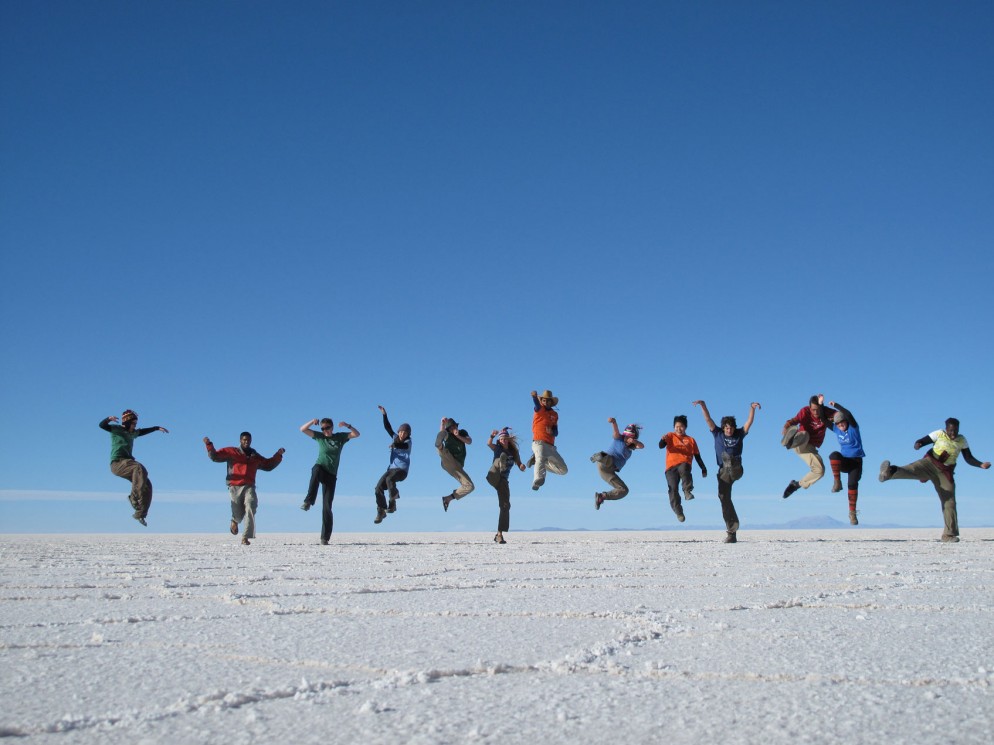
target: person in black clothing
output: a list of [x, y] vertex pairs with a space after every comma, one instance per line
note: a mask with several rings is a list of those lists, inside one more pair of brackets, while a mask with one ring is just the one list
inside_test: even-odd
[[[375, 497], [377, 508], [377, 514], [374, 520], [375, 525], [381, 523], [388, 513], [394, 513], [397, 508], [396, 501], [400, 496], [399, 491], [396, 484], [407, 477], [410, 464], [411, 442], [411, 426], [406, 423], [401, 424], [395, 433], [389, 421], [387, 413], [384, 407], [378, 406], [383, 418], [383, 427], [393, 440], [390, 446], [390, 456], [387, 470], [381, 477], [375, 488]], [[386, 491], [390, 494], [389, 505], [386, 500]]]
[[[494, 487], [497, 493], [499, 509], [498, 526], [494, 541], [500, 544], [506, 544], [503, 534], [509, 530], [510, 493], [509, 488], [509, 474], [513, 466], [517, 466], [522, 472], [527, 468], [521, 461], [517, 437], [511, 433], [508, 427], [504, 427], [501, 431], [493, 430], [488, 439], [487, 445], [493, 452], [493, 463], [486, 477], [489, 484]], [[493, 442], [496, 437], [498, 442]]]

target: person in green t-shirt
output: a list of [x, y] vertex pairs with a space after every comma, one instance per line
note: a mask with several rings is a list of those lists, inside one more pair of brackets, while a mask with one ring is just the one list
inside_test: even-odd
[[[321, 545], [327, 545], [333, 530], [333, 520], [332, 505], [336, 486], [341, 450], [347, 442], [360, 436], [360, 432], [346, 422], [340, 422], [339, 426], [346, 428], [349, 432], [334, 433], [334, 421], [328, 417], [320, 420], [315, 418], [302, 425], [300, 431], [317, 442], [318, 448], [318, 458], [312, 469], [310, 483], [301, 509], [307, 511], [316, 501], [318, 485], [321, 484], [323, 501], [322, 512]], [[310, 428], [320, 423], [320, 432]]]
[[459, 429], [458, 423], [452, 418], [442, 418], [439, 432], [436, 438], [435, 446], [440, 456], [442, 468], [460, 483], [460, 486], [449, 495], [442, 497], [443, 510], [447, 511], [451, 501], [460, 499], [473, 491], [475, 487], [472, 480], [464, 469], [466, 454], [466, 445], [471, 444], [472, 439], [466, 430]]
[[[143, 526], [147, 525], [146, 519], [152, 499], [152, 485], [148, 478], [147, 470], [143, 465], [134, 459], [132, 452], [133, 443], [136, 438], [158, 431], [168, 434], [168, 430], [160, 426], [137, 429], [138, 415], [132, 410], [128, 409], [123, 412], [120, 420], [115, 416], [109, 416], [99, 423], [100, 428], [111, 434], [111, 458], [110, 469], [113, 474], [130, 481], [132, 485], [129, 500], [134, 510], [133, 517]], [[111, 422], [122, 422], [118, 425]]]

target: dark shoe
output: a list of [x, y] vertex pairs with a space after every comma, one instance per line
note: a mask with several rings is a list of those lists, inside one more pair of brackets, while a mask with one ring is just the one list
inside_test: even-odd
[[531, 487], [533, 491], [538, 491], [540, 488], [542, 484], [538, 483], [539, 482], [534, 482]]
[[300, 507], [300, 509], [304, 511], [308, 511], [310, 509], [311, 505], [311, 504], [305, 501]]
[[387, 509], [387, 513], [395, 513], [397, 509], [396, 500], [392, 498], [389, 501]]
[[891, 478], [895, 470], [889, 460], [884, 460], [881, 464], [878, 478], [880, 482], [885, 482]]
[[595, 509], [598, 511], [605, 500], [602, 493], [595, 493]]
[[728, 532], [723, 542], [726, 543], [737, 543], [737, 538], [735, 532]]
[[684, 496], [683, 497], [685, 501], [690, 501], [694, 499], [695, 498], [693, 492], [689, 490], [688, 490], [684, 492]]
[[238, 524], [233, 518], [230, 523], [229, 531], [233, 535], [238, 535]]
[[739, 527], [739, 522], [735, 521], [737, 522], [733, 522], [729, 528], [727, 528], [727, 532], [731, 533], [732, 535], [736, 534]]
[[443, 509], [446, 513], [453, 498], [452, 496], [446, 496], [442, 498], [442, 503]]
[[323, 545], [329, 545], [329, 541], [325, 539], [321, 539], [320, 544]]
[[842, 488], [841, 478], [835, 478], [830, 492], [835, 493], [841, 492]]
[[374, 520], [374, 524], [380, 524], [385, 518], [387, 514], [385, 510], [379, 509], [378, 508], [376, 516]]
[[942, 542], [959, 542], [960, 540], [959, 536], [955, 535], [946, 534], [944, 533], [941, 537]]
[[858, 525], [857, 512], [856, 510], [850, 510], [848, 514], [849, 514], [849, 521], [851, 525]]
[[784, 491], [782, 496], [785, 499], [789, 497], [801, 488], [799, 483], [795, 480], [792, 480], [788, 485]]
[[526, 468], [532, 468], [535, 464], [535, 458], [533, 454], [526, 463]]
[[506, 544], [506, 542], [503, 537], [501, 533], [497, 533], [494, 538], [494, 541], [499, 544]]
[[244, 545], [250, 545], [250, 542], [248, 538], [244, 537], [243, 537], [241, 541], [241, 544]]
[[138, 510], [133, 514], [133, 518], [139, 522], [143, 526], [147, 526], [147, 522]]
[[678, 521], [678, 522], [683, 523], [685, 520], [685, 516], [683, 512], [679, 512], [675, 514]]

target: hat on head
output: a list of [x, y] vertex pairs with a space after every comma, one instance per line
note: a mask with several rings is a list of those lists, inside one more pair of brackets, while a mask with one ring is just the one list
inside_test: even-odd
[[552, 406], [558, 405], [559, 399], [552, 394], [551, 390], [546, 389], [539, 395], [539, 399], [544, 398], [551, 400]]
[[123, 412], [121, 418], [122, 425], [132, 421], [137, 421], [138, 417], [137, 413], [132, 410], [128, 409]]
[[497, 437], [499, 441], [499, 439], [511, 438], [511, 432], [509, 427], [505, 427], [498, 431]]
[[406, 423], [402, 423], [398, 428], [398, 432], [402, 431], [406, 431], [409, 433], [411, 432], [411, 428], [410, 424]]
[[636, 424], [629, 424], [625, 429], [622, 434], [626, 437], [630, 437], [637, 440], [640, 433], [641, 427]]
[[837, 411], [833, 417], [833, 423], [837, 424], [846, 420], [845, 415], [841, 411]]
[[454, 427], [459, 427], [458, 423], [452, 418], [450, 417], [445, 419], [444, 424], [444, 430], [448, 431]]

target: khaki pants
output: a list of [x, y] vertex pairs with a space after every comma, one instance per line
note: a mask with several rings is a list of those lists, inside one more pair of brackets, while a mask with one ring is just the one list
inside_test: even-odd
[[121, 459], [111, 462], [110, 469], [113, 474], [131, 482], [132, 488], [129, 496], [129, 500], [137, 515], [143, 518], [147, 517], [152, 498], [152, 485], [148, 477], [147, 471], [142, 464], [132, 459]]
[[816, 448], [809, 443], [797, 448], [794, 448], [794, 452], [807, 464], [810, 470], [808, 474], [801, 478], [798, 482], [802, 488], [807, 489], [822, 478], [825, 473], [825, 468], [824, 463]]
[[612, 491], [601, 493], [604, 500], [616, 500], [624, 498], [629, 493], [629, 489], [623, 480], [618, 476], [618, 472], [615, 469], [613, 459], [610, 455], [604, 452], [599, 452], [594, 454], [591, 458], [598, 468], [598, 472], [602, 479], [613, 487]]
[[933, 461], [929, 458], [924, 458], [910, 464], [897, 468], [891, 479], [910, 479], [922, 481], [930, 481], [939, 497], [944, 519], [944, 534], [951, 536], [959, 536], [957, 510], [955, 498], [955, 484], [948, 474]]
[[443, 469], [460, 483], [459, 489], [454, 490], [451, 496], [456, 499], [460, 499], [473, 491], [475, 487], [473, 482], [463, 468], [449, 452], [443, 449], [438, 449], [441, 460], [441, 464]]
[[240, 524], [245, 518], [245, 529], [243, 535], [244, 539], [251, 539], [255, 537], [255, 515], [258, 504], [258, 500], [255, 486], [251, 485], [229, 485], [229, 491], [231, 499], [231, 512], [233, 521]]
[[545, 482], [547, 470], [557, 475], [565, 475], [569, 470], [554, 445], [536, 439], [532, 444], [532, 449], [534, 457], [534, 470], [533, 487], [542, 486]]

